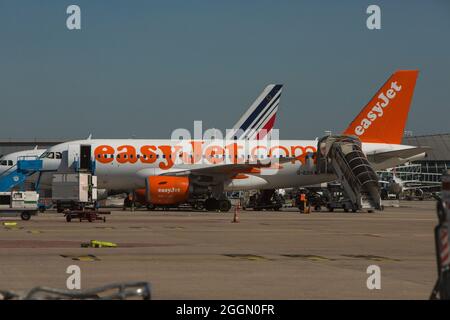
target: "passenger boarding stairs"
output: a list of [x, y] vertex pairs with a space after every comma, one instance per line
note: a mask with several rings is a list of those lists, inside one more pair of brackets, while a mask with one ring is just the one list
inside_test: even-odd
[[378, 181], [378, 177], [366, 157], [361, 148], [361, 142], [356, 138], [348, 136], [329, 136], [319, 140], [318, 153], [318, 164], [322, 163], [322, 168], [328, 172], [336, 174], [338, 179], [342, 186], [346, 195], [352, 203], [355, 210], [366, 209], [370, 211], [377, 210], [381, 210], [381, 202], [380, 189]]
[[13, 166], [1, 174], [0, 175], [0, 192], [5, 192], [9, 191], [18, 186], [24, 183], [27, 178], [33, 174], [42, 170], [43, 164], [43, 160], [36, 158], [22, 157], [18, 159], [17, 164]]

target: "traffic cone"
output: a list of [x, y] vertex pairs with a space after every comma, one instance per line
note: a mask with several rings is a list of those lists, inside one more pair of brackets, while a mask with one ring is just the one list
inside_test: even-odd
[[241, 222], [239, 220], [239, 204], [235, 206], [235, 209], [233, 218], [232, 223], [237, 223]]

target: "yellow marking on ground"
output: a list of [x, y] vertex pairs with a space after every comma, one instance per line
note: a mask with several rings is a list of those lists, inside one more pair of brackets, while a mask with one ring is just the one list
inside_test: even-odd
[[285, 254], [281, 256], [292, 258], [299, 258], [311, 261], [318, 262], [329, 261], [333, 261], [336, 259], [332, 259], [322, 256], [314, 255], [296, 254]]
[[66, 258], [68, 258], [76, 261], [91, 262], [96, 261], [100, 261], [100, 260], [97, 256], [89, 254], [89, 255], [72, 256], [68, 255], [61, 255], [61, 257]]
[[24, 228], [25, 227], [11, 226], [5, 226], [5, 229], [8, 230], [20, 230]]
[[271, 260], [262, 256], [249, 254], [225, 254], [223, 255], [228, 257], [235, 258], [236, 258], [253, 261], [258, 261]]
[[81, 243], [81, 247], [86, 248], [115, 248], [119, 246], [116, 243], [103, 241], [96, 240], [92, 240], [88, 243]]
[[346, 254], [341, 256], [353, 258], [362, 259], [368, 260], [382, 262], [384, 261], [397, 262], [402, 260], [387, 257], [372, 255], [360, 255], [362, 254], [356, 255], [350, 255]]
[[38, 234], [43, 233], [43, 231], [37, 230], [29, 230], [28, 233], [34, 234]]

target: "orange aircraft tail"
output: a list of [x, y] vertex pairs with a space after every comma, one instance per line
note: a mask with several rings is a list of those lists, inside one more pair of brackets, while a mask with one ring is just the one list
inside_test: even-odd
[[387, 81], [351, 123], [348, 128], [343, 133], [347, 135], [356, 135], [363, 142], [398, 144], [401, 143], [412, 99], [419, 70], [401, 70], [394, 73]]

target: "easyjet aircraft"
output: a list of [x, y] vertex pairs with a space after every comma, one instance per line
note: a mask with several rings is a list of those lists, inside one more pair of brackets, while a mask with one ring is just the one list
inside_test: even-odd
[[[250, 136], [255, 137], [255, 133], [247, 130], [270, 128], [269, 124], [272, 120], [270, 110], [278, 106], [281, 86], [275, 85], [270, 88], [266, 99], [259, 99], [255, 107], [241, 124], [238, 130], [225, 139], [192, 140], [188, 138], [183, 140], [97, 139], [73, 141], [52, 147], [42, 156], [46, 160], [44, 166], [51, 170], [52, 160], [45, 157], [53, 152], [63, 152], [63, 160], [58, 169], [63, 170], [74, 166], [89, 167], [93, 162], [98, 180], [98, 187], [115, 190], [133, 190], [140, 189], [140, 195], [154, 205], [171, 205], [184, 202], [199, 195], [209, 194], [210, 198], [204, 204], [209, 211], [218, 208], [224, 210], [229, 209], [229, 201], [222, 196], [225, 190], [266, 189], [305, 186], [335, 180], [336, 176], [332, 174], [316, 174], [314, 155], [317, 149], [318, 140], [254, 140], [240, 139]], [[418, 71], [403, 70], [395, 72], [349, 125], [344, 134], [358, 137], [362, 143], [362, 149], [376, 170], [388, 168], [425, 155], [424, 149], [401, 145], [401, 141], [414, 91]]]

